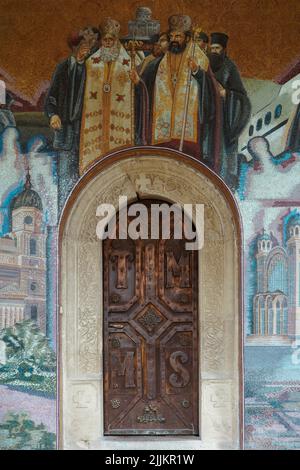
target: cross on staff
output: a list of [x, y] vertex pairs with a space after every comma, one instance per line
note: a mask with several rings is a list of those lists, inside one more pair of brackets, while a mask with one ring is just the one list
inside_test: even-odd
[[[185, 136], [187, 120], [188, 109], [189, 103], [190, 92], [192, 80], [192, 73], [191, 69], [189, 69], [186, 89], [185, 100], [184, 109], [183, 120], [181, 136], [180, 140], [179, 151], [181, 152], [183, 151], [183, 147]], [[193, 30], [192, 41], [192, 50], [191, 57], [192, 61], [194, 59], [196, 43], [196, 37], [202, 30], [201, 28], [196, 26]]]
[[[135, 70], [135, 61], [136, 53], [137, 49], [141, 47], [141, 41], [138, 41], [134, 39], [126, 43], [126, 48], [129, 52], [131, 57], [131, 68], [130, 66], [131, 71]], [[134, 142], [134, 115], [135, 111], [134, 106], [134, 95], [135, 91], [134, 89], [134, 85], [131, 81], [131, 141]]]

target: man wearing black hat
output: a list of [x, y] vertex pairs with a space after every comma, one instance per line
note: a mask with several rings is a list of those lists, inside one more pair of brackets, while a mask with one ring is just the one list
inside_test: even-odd
[[150, 62], [157, 58], [159, 58], [163, 56], [168, 50], [168, 44], [169, 46], [168, 37], [168, 33], [164, 32], [156, 36], [152, 37], [153, 44], [153, 48], [152, 53], [145, 57], [143, 61], [137, 69], [139, 75], [142, 75], [144, 71]]
[[57, 154], [58, 192], [58, 204], [60, 213], [69, 194], [79, 177], [79, 145], [80, 131], [86, 75], [85, 60], [99, 48], [100, 32], [97, 28], [87, 27], [78, 33], [73, 34], [68, 38], [67, 42], [71, 52], [70, 56], [59, 63], [53, 75], [49, 89], [45, 100], [44, 109], [45, 113], [49, 120], [49, 124], [54, 132], [53, 147]]
[[208, 36], [205, 32], [201, 31], [200, 33], [196, 34], [194, 39], [201, 49], [206, 53], [208, 52], [209, 41], [209, 37]]
[[210, 66], [213, 73], [216, 79], [216, 83], [221, 99], [221, 120], [223, 132], [222, 133], [222, 146], [220, 174], [233, 191], [238, 188], [239, 169], [237, 153], [238, 147], [238, 139], [241, 133], [248, 122], [251, 114], [251, 104], [244, 87], [237, 66], [227, 55], [227, 48], [228, 36], [224, 33], [215, 32], [211, 34], [211, 43], [209, 56]]

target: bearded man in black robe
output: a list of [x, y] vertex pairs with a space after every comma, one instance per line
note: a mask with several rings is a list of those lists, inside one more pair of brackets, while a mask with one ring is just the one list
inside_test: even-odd
[[238, 140], [240, 135], [250, 119], [251, 111], [251, 104], [241, 79], [239, 71], [236, 65], [227, 55], [227, 48], [228, 36], [223, 33], [212, 33], [209, 57], [211, 69], [214, 75], [221, 99], [221, 106], [220, 115], [222, 134], [221, 156], [220, 159], [219, 172], [222, 177], [230, 188], [234, 191], [238, 188], [239, 177], [238, 150]]
[[44, 111], [49, 120], [49, 123], [54, 132], [53, 147], [57, 154], [58, 192], [58, 198], [59, 214], [63, 207], [68, 195], [74, 186], [79, 177], [79, 143], [82, 111], [86, 76], [85, 63], [88, 57], [92, 54], [99, 48], [100, 32], [97, 28], [87, 27], [86, 28], [68, 38], [68, 44], [72, 52], [69, 57], [58, 64], [52, 78], [50, 86], [45, 100]]
[[296, 110], [295, 115], [292, 122], [291, 127], [289, 131], [287, 142], [287, 151], [296, 152], [300, 152], [300, 104], [299, 104]]
[[191, 18], [186, 15], [172, 15], [169, 19], [169, 28], [168, 32], [169, 48], [164, 55], [151, 61], [145, 68], [140, 77], [135, 70], [130, 73], [131, 79], [135, 83], [136, 145], [157, 145], [180, 150], [199, 159], [214, 169], [219, 151], [219, 143], [220, 139], [216, 132], [216, 104], [218, 91], [215, 86], [213, 74], [211, 72], [207, 55], [192, 38]]

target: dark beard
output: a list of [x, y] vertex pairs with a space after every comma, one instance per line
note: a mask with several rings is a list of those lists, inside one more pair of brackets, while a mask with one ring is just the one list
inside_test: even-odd
[[186, 43], [183, 43], [181, 46], [179, 43], [175, 42], [171, 42], [169, 45], [169, 50], [171, 53], [178, 54], [183, 53], [186, 47]]
[[222, 66], [224, 62], [225, 57], [225, 53], [223, 51], [221, 54], [215, 53], [209, 53], [208, 55], [210, 63], [211, 68], [213, 72], [215, 72], [219, 70]]

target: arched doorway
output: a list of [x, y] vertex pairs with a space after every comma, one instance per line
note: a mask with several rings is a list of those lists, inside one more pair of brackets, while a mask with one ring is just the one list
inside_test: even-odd
[[[65, 208], [60, 225], [60, 295], [61, 314], [58, 329], [60, 340], [60, 386], [59, 390], [60, 414], [60, 448], [129, 449], [181, 449], [238, 448], [242, 446], [243, 412], [242, 361], [242, 310], [241, 287], [242, 283], [241, 264], [242, 241], [239, 214], [234, 198], [221, 180], [206, 167], [193, 158], [171, 150], [152, 148], [136, 148], [122, 151], [109, 155], [97, 163], [89, 171], [77, 184]], [[199, 435], [184, 437], [167, 435], [162, 437], [128, 436], [106, 436], [104, 414], [103, 327], [104, 305], [103, 272], [104, 265], [102, 245], [96, 235], [97, 216], [96, 211], [99, 204], [109, 203], [117, 207], [120, 194], [127, 197], [129, 202], [142, 198], [165, 200], [182, 204], [204, 204], [204, 247], [197, 253], [199, 270], [198, 287], [199, 333], [198, 346], [201, 353], [199, 357]]]

